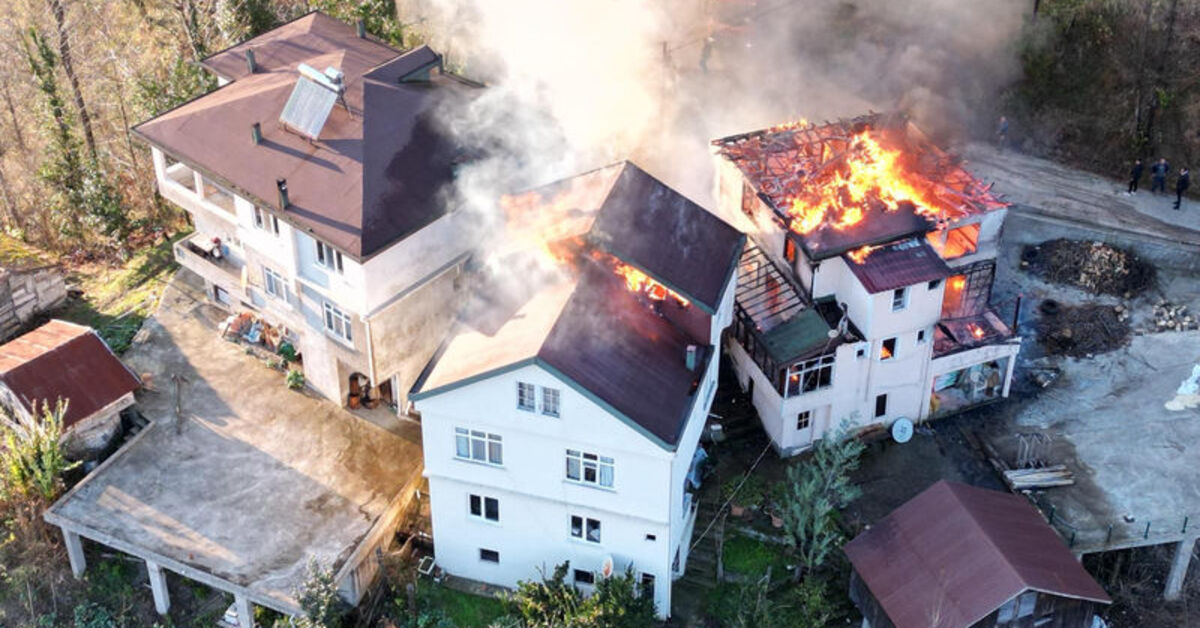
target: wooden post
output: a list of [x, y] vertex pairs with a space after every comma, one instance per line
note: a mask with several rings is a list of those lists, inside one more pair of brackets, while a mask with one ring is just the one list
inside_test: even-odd
[[254, 607], [247, 597], [240, 595], [235, 595], [235, 604], [239, 627], [242, 628], [254, 628]]
[[167, 615], [170, 607], [170, 602], [165, 573], [158, 564], [147, 560], [146, 563], [147, 568], [156, 611], [161, 615]]
[[1173, 601], [1179, 599], [1195, 545], [1196, 537], [1190, 537], [1183, 540], [1178, 543], [1167, 580], [1164, 592], [1164, 600]]
[[81, 579], [86, 569], [86, 559], [84, 554], [80, 536], [76, 533], [62, 527], [64, 538], [69, 560], [73, 575], [77, 579]]

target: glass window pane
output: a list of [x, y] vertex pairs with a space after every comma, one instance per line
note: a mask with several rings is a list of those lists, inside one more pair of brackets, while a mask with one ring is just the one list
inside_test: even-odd
[[568, 457], [566, 461], [566, 472], [567, 478], [576, 481], [580, 480], [580, 461], [576, 458]]
[[614, 473], [613, 467], [609, 465], [601, 466], [600, 473], [600, 485], [606, 487], [613, 487]]
[[596, 543], [600, 542], [600, 522], [593, 519], [587, 519], [587, 540]]
[[472, 454], [471, 455], [472, 459], [479, 461], [486, 461], [485, 444], [483, 440], [473, 438], [471, 441]]
[[494, 498], [486, 498], [485, 503], [485, 517], [490, 520], [495, 521], [499, 521], [499, 511], [498, 500]]
[[502, 455], [502, 444], [497, 442], [490, 442], [488, 445], [488, 452], [489, 462], [496, 464], [503, 464]]
[[476, 516], [480, 516], [482, 511], [480, 501], [480, 497], [476, 495], [469, 495], [470, 509], [470, 514]]
[[470, 456], [470, 451], [469, 440], [466, 436], [460, 435], [456, 435], [456, 456], [466, 458]]

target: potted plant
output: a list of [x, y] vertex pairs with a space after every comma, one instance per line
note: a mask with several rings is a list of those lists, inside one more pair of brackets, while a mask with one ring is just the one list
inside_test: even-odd
[[285, 383], [288, 388], [294, 390], [299, 390], [303, 388], [305, 384], [305, 379], [303, 371], [293, 369], [289, 370], [285, 378]]
[[744, 507], [741, 503], [741, 495], [733, 495], [742, 479], [740, 475], [730, 478], [723, 483], [721, 487], [721, 496], [723, 502], [729, 502], [731, 514], [736, 517], [742, 517], [744, 513]]

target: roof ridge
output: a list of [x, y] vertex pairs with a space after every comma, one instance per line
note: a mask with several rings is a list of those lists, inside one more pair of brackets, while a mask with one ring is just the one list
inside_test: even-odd
[[[983, 491], [987, 489], [981, 489], [960, 483], [942, 480], [939, 482], [945, 484], [962, 511], [966, 513], [971, 522], [980, 532], [987, 543], [988, 547], [998, 555], [1003, 563], [1016, 578], [1022, 586], [1021, 590], [1006, 598], [1006, 602], [1031, 587], [1026, 579], [996, 542], [988, 528], [983, 525], [974, 509], [962, 500], [962, 489]], [[988, 615], [971, 618], [971, 624], [976, 623]], [[1011, 495], [997, 492], [997, 497], [1003, 498], [1016, 497]]]

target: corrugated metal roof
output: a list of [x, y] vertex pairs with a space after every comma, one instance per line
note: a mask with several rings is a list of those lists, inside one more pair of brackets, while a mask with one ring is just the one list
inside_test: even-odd
[[138, 388], [140, 383], [91, 328], [59, 320], [52, 320], [41, 327], [0, 346], [0, 379], [32, 410], [33, 404], [54, 403], [61, 398], [69, 401], [63, 427], [69, 427]]
[[861, 262], [853, 260], [849, 255], [843, 255], [843, 259], [867, 291], [872, 294], [918, 284], [950, 276], [952, 272], [948, 266], [924, 239], [910, 239], [871, 250]]
[[904, 504], [846, 545], [844, 549], [854, 568], [897, 628], [967, 628], [1026, 590], [1108, 604], [1112, 600], [1072, 555], [1069, 549], [1024, 497], [941, 481]]

